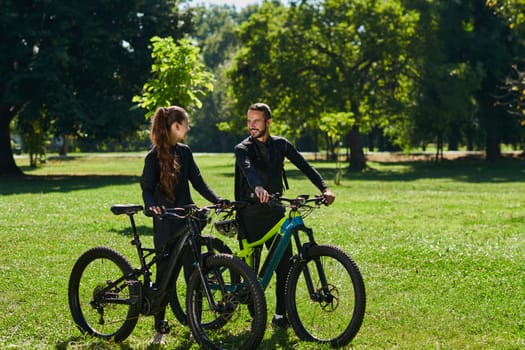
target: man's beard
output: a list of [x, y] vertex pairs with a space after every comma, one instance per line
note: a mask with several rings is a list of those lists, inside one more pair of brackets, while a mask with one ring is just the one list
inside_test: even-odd
[[[255, 130], [251, 129], [250, 132], [250, 133], [252, 137], [257, 139], [265, 135], [267, 131], [267, 128], [265, 128], [261, 130]], [[256, 134], [253, 133], [256, 132]]]

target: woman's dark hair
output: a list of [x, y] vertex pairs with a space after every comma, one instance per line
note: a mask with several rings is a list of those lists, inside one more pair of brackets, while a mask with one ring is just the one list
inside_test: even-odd
[[271, 119], [272, 117], [272, 113], [270, 108], [267, 104], [263, 103], [253, 103], [248, 109], [248, 110], [263, 111], [264, 113], [265, 120]]
[[160, 183], [168, 199], [174, 201], [174, 188], [177, 182], [180, 171], [180, 166], [172, 151], [172, 146], [170, 142], [170, 130], [171, 126], [174, 122], [181, 123], [190, 119], [185, 110], [178, 106], [171, 106], [158, 108], [153, 115], [150, 130], [150, 139], [153, 145], [156, 149], [160, 170]]

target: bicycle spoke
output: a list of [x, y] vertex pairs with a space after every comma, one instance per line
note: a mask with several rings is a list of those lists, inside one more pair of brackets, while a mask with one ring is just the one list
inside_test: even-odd
[[118, 341], [123, 339], [129, 335], [136, 324], [139, 312], [139, 288], [138, 281], [124, 281], [114, 286], [114, 282], [132, 269], [121, 255], [108, 248], [95, 248], [86, 252], [77, 262], [71, 274], [69, 289], [69, 296], [70, 306], [74, 320], [83, 331], [96, 336], [109, 339], [113, 338]]
[[[364, 288], [360, 274], [352, 260], [339, 249], [326, 246], [317, 246], [309, 251], [310, 258], [294, 267], [289, 279], [287, 287], [287, 303], [290, 322], [301, 339], [330, 343], [334, 346], [343, 346], [350, 342], [357, 332], [362, 322], [365, 302]], [[303, 270], [307, 268], [314, 288], [313, 293], [309, 291]], [[322, 285], [318, 267], [320, 262], [328, 284]]]
[[260, 342], [264, 334], [266, 319], [266, 305], [262, 289], [253, 272], [239, 260], [227, 255], [217, 255], [209, 258], [207, 264], [208, 268], [205, 277], [207, 281], [213, 302], [208, 302], [199, 274], [195, 271], [190, 281], [188, 288], [189, 297], [187, 303], [188, 312], [190, 320], [190, 326], [201, 346], [217, 349], [255, 349]]

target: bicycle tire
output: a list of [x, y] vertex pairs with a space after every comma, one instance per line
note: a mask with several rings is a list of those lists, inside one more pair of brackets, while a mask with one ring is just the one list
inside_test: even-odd
[[[208, 301], [203, 293], [203, 283], [199, 271], [195, 270], [189, 280], [186, 304], [190, 329], [195, 339], [202, 348], [217, 350], [230, 350], [234, 349], [249, 350], [256, 349], [262, 341], [266, 327], [267, 315], [267, 307], [263, 289], [254, 272], [243, 262], [234, 256], [223, 254], [216, 254], [206, 257], [203, 271], [209, 284], [214, 301], [220, 310], [212, 310]], [[221, 278], [225, 283], [223, 288], [220, 283]]]
[[100, 292], [109, 285], [108, 284], [132, 273], [132, 267], [125, 257], [113, 249], [105, 247], [95, 247], [83, 253], [75, 263], [70, 276], [68, 288], [68, 298], [71, 314], [77, 326], [82, 333], [117, 342], [124, 340], [131, 334], [137, 322], [141, 307], [141, 285], [138, 280], [123, 279], [121, 283], [103, 293]]
[[[185, 303], [187, 286], [184, 275], [181, 261], [175, 268], [172, 291], [169, 301], [170, 307], [174, 315], [179, 322], [184, 325], [188, 325], [187, 315], [184, 307]], [[219, 253], [232, 254], [231, 250], [223, 241], [216, 237], [212, 236], [202, 236], [203, 239], [198, 241], [201, 243], [207, 239], [211, 239], [214, 252]]]
[[[291, 325], [298, 337], [302, 340], [323, 343], [329, 343], [333, 348], [342, 347], [351, 342], [358, 332], [363, 322], [366, 305], [366, 296], [364, 282], [357, 264], [343, 251], [337, 247], [329, 245], [315, 245], [307, 249], [304, 259], [298, 260], [293, 264], [287, 277], [285, 302], [288, 316]], [[328, 284], [328, 293], [320, 288], [319, 271], [316, 265], [316, 260], [321, 262]], [[303, 271], [307, 267], [311, 276], [316, 294], [311, 296], [306, 284]]]

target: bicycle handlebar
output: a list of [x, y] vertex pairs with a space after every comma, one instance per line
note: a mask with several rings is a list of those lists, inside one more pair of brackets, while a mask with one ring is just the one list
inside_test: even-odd
[[313, 203], [318, 206], [322, 204], [327, 204], [327, 200], [325, 196], [321, 194], [322, 195], [316, 195], [311, 198], [308, 194], [299, 195], [295, 198], [283, 197], [279, 194], [274, 194], [270, 195], [270, 200], [278, 203], [287, 202], [289, 207], [301, 207], [305, 206], [309, 203]]
[[[185, 219], [190, 217], [203, 219], [197, 215], [202, 214], [207, 215], [209, 211], [214, 210], [218, 214], [224, 211], [235, 210], [254, 204], [246, 201], [233, 201], [231, 202], [209, 205], [207, 206], [199, 207], [194, 204], [186, 205], [182, 207], [164, 208], [164, 211], [160, 214], [155, 214], [151, 212], [146, 213], [146, 215], [159, 217], [162, 218], [170, 218]], [[310, 195], [300, 195], [294, 198], [283, 197], [278, 193], [270, 195], [270, 203], [276, 205], [283, 205], [285, 201], [289, 207], [295, 208], [307, 206], [309, 203], [313, 203], [318, 206], [322, 204], [326, 204], [326, 198], [323, 194], [310, 197]]]
[[210, 210], [218, 210], [223, 208], [225, 204], [214, 204], [206, 206], [200, 207], [200, 208], [194, 204], [191, 204], [181, 207], [163, 208], [163, 212], [160, 214], [156, 214], [152, 213], [152, 215], [157, 217], [164, 218], [172, 218], [185, 219], [189, 217], [203, 219], [197, 215], [202, 214], [207, 215]]
[[[309, 195], [300, 195], [294, 198], [283, 197], [278, 193], [274, 194], [270, 194], [270, 200], [269, 205], [285, 205], [291, 207], [304, 207], [309, 203], [313, 203], [318, 206], [322, 204], [327, 205], [327, 198], [323, 195], [316, 195], [312, 197]], [[233, 201], [228, 205], [217, 210], [218, 213], [224, 210], [238, 210], [248, 206], [255, 204], [249, 201]]]

